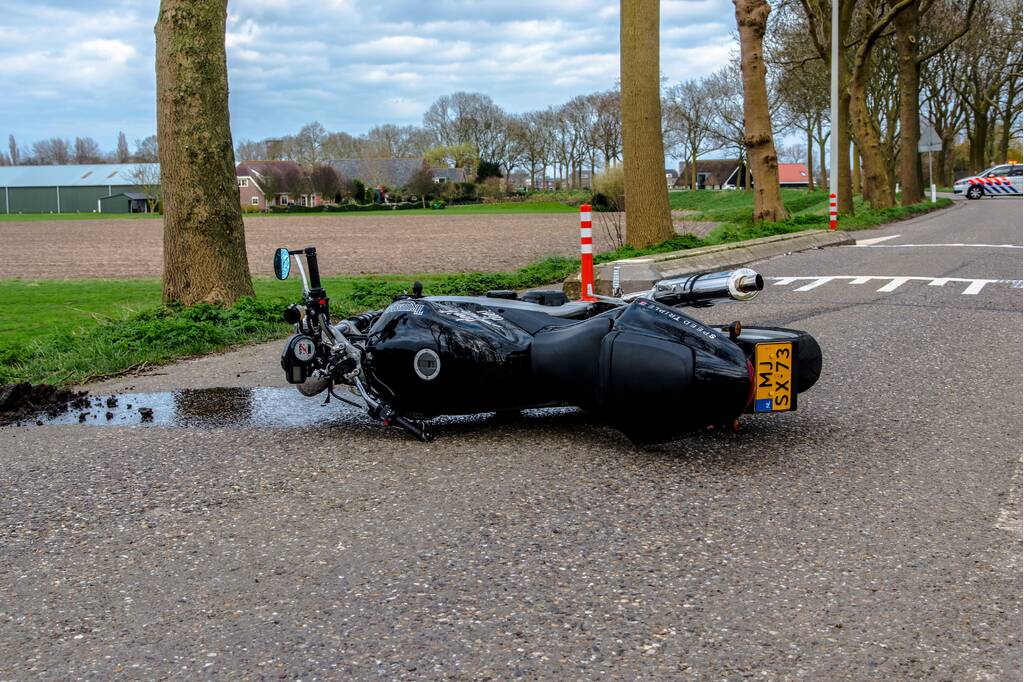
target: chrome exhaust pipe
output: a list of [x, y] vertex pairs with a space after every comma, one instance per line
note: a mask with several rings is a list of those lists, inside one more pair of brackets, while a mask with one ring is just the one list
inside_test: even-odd
[[748, 267], [734, 270], [690, 275], [657, 281], [649, 291], [628, 295], [624, 298], [628, 300], [640, 297], [647, 297], [669, 306], [684, 305], [709, 305], [717, 300], [729, 300], [746, 301], [755, 298], [764, 287], [764, 281], [761, 275]]

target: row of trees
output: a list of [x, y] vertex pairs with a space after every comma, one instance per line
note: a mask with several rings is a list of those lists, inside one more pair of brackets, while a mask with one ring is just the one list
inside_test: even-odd
[[104, 151], [92, 137], [77, 137], [73, 140], [57, 137], [36, 141], [27, 146], [19, 145], [13, 134], [9, 134], [7, 150], [0, 150], [0, 166], [89, 164], [98, 163], [149, 163], [158, 161], [156, 136], [152, 135], [143, 139], [136, 140], [134, 150], [130, 148], [125, 134], [122, 130], [118, 135], [117, 147], [112, 151]]
[[563, 104], [542, 110], [516, 114], [506, 112], [484, 93], [458, 92], [440, 97], [424, 113], [422, 126], [380, 125], [361, 136], [328, 131], [318, 122], [306, 124], [296, 135], [239, 142], [237, 153], [239, 160], [293, 160], [307, 167], [332, 159], [425, 158], [435, 165], [466, 167], [473, 173], [481, 162], [495, 165], [506, 178], [514, 169], [525, 169], [534, 187], [551, 171], [555, 180], [570, 186], [580, 186], [583, 170], [594, 171], [621, 159], [621, 117], [618, 91], [612, 90], [578, 96]]
[[[844, 154], [837, 164], [840, 212], [853, 212], [852, 195], [859, 191], [875, 209], [895, 204], [895, 184], [900, 184], [903, 205], [923, 200], [922, 166], [918, 149], [921, 116], [931, 122], [942, 141], [939, 182], [951, 183], [957, 142], [967, 139], [969, 151], [965, 169], [974, 172], [1009, 158], [1012, 141], [1019, 136], [1021, 109], [1021, 14], [1019, 5], [1005, 0], [835, 0], [840, 3], [840, 127], [835, 131]], [[828, 92], [831, 40], [831, 2], [827, 0], [801, 0], [780, 5], [773, 17], [767, 39], [769, 64], [774, 68], [781, 106], [807, 137], [807, 149], [823, 142], [821, 119], [827, 117], [828, 100], [815, 95]], [[845, 160], [852, 143], [852, 164]]]

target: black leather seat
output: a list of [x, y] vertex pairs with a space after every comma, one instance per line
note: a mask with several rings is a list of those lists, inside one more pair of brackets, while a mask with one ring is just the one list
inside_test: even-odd
[[604, 314], [599, 316], [565, 326], [551, 327], [537, 333], [533, 341], [531, 353], [534, 380], [542, 382], [544, 393], [556, 399], [585, 407], [595, 405], [600, 376], [599, 361], [602, 341], [611, 329], [617, 314]]

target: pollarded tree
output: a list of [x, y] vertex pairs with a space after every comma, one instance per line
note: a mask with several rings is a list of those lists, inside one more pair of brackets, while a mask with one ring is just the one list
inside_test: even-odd
[[778, 176], [778, 160], [774, 144], [767, 86], [767, 76], [764, 58], [763, 41], [770, 9], [767, 0], [733, 0], [737, 25], [739, 30], [744, 99], [744, 143], [751, 172], [755, 180], [754, 222], [768, 221], [774, 222], [786, 219], [789, 215], [782, 201]]
[[660, 34], [660, 0], [620, 0], [620, 65], [624, 181], [627, 210], [626, 221], [626, 241], [634, 247], [640, 248], [666, 241], [674, 235], [664, 171], [665, 156], [662, 135], [661, 101], [659, 88]]
[[162, 0], [156, 25], [157, 134], [164, 206], [164, 248], [163, 299], [189, 305], [200, 303], [231, 303], [240, 297], [254, 295], [247, 260], [228, 111], [228, 89], [225, 46], [226, 0]]

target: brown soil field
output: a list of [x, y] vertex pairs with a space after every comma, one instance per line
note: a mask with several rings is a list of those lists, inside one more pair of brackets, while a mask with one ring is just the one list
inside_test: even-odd
[[[245, 218], [248, 259], [252, 274], [272, 274], [272, 250], [283, 245], [292, 248], [316, 245], [323, 274], [414, 273], [492, 271], [512, 270], [553, 254], [572, 256], [579, 253], [579, 231], [577, 214], [487, 215], [438, 215], [319, 215]], [[5, 257], [0, 262], [0, 278], [45, 279], [159, 277], [162, 265], [162, 222], [156, 219], [140, 220], [93, 220], [16, 221], [0, 223], [0, 239]], [[597, 252], [614, 247], [595, 218], [594, 239]], [[704, 224], [677, 223], [677, 231], [706, 232]]]

